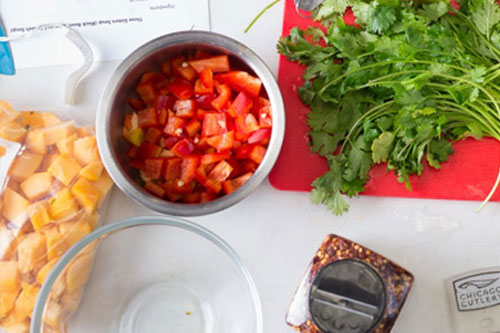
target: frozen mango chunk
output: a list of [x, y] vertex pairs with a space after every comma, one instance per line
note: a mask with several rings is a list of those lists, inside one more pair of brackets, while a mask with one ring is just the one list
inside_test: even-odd
[[81, 127], [76, 130], [76, 132], [80, 138], [81, 137], [91, 136], [95, 135], [95, 132], [93, 127], [91, 126], [84, 126], [86, 127]]
[[45, 145], [51, 145], [63, 140], [73, 134], [75, 130], [74, 122], [70, 121], [70, 122], [61, 123], [61, 124], [49, 127], [43, 128]]
[[33, 201], [45, 196], [50, 192], [52, 184], [52, 175], [47, 172], [43, 172], [39, 173], [35, 173], [31, 175], [25, 180], [21, 183], [21, 187], [24, 193], [29, 200]]
[[62, 122], [60, 118], [54, 114], [50, 112], [42, 112], [44, 113], [40, 113], [43, 120], [44, 126], [45, 127], [51, 127], [56, 126], [62, 124]]
[[80, 172], [81, 168], [79, 164], [71, 157], [69, 155], [61, 154], [54, 160], [48, 169], [48, 172], [62, 183], [67, 186], [68, 186], [75, 177]]
[[12, 165], [10, 169], [9, 174], [14, 180], [18, 181], [22, 181], [28, 177], [36, 171], [39, 167], [43, 159], [43, 155], [34, 153], [28, 151], [24, 151], [21, 155], [17, 156]]
[[77, 204], [73, 197], [73, 196], [68, 188], [64, 188], [64, 189], [58, 192], [54, 197], [49, 200], [49, 207], [50, 216], [56, 220], [61, 220], [75, 215], [78, 213], [79, 209]]
[[55, 151], [52, 151], [46, 155], [45, 156], [39, 169], [44, 171], [47, 170], [58, 157], [60, 155], [57, 150], [53, 150]]
[[63, 325], [62, 320], [63, 309], [60, 304], [57, 303], [53, 301], [51, 301], [48, 305], [45, 311], [44, 316], [44, 324], [45, 324], [54, 329], [58, 329]]
[[67, 222], [59, 224], [59, 229], [64, 238], [64, 242], [65, 242], [68, 248], [72, 246], [80, 240], [91, 232], [91, 229], [89, 225], [86, 221], [82, 220], [77, 222]]
[[37, 129], [28, 132], [26, 138], [26, 145], [29, 150], [34, 153], [44, 155], [46, 152], [47, 148], [45, 144], [44, 138], [44, 134], [41, 130]]
[[21, 286], [20, 283], [20, 273], [18, 267], [17, 262], [13, 261], [0, 261], [0, 292], [18, 292]]
[[113, 182], [111, 178], [107, 173], [104, 169], [101, 176], [94, 184], [94, 186], [101, 192], [103, 197], [105, 197], [113, 185]]
[[82, 255], [74, 259], [69, 265], [67, 270], [66, 279], [66, 289], [68, 293], [72, 293], [78, 290], [87, 282], [91, 267], [92, 263], [93, 255]]
[[49, 205], [48, 201], [39, 201], [29, 206], [27, 210], [29, 216], [34, 229], [37, 230], [51, 222], [51, 219], [49, 213]]
[[96, 161], [91, 162], [85, 167], [80, 171], [80, 175], [88, 180], [93, 181], [97, 181], [101, 176], [103, 169], [104, 171], [104, 166], [102, 162], [100, 160], [96, 160]]
[[20, 113], [19, 112], [14, 110], [10, 104], [4, 101], [0, 101], [0, 123], [8, 123], [17, 120], [20, 115]]
[[55, 225], [50, 227], [42, 229], [45, 236], [46, 242], [47, 254], [47, 258], [50, 262], [54, 259], [59, 259], [65, 252], [68, 248], [66, 244], [63, 240], [63, 236], [60, 232], [58, 227]]
[[14, 307], [17, 298], [19, 294], [18, 290], [15, 292], [0, 292], [0, 318], [5, 318]]
[[15, 253], [16, 241], [14, 235], [14, 234], [11, 229], [6, 226], [5, 224], [0, 224], [0, 258], [3, 258], [3, 260], [8, 260], [14, 257]]
[[76, 311], [78, 307], [82, 294], [83, 289], [78, 289], [78, 290], [72, 293], [65, 292], [61, 297], [60, 303], [66, 313], [72, 313]]
[[26, 211], [29, 205], [29, 201], [27, 200], [21, 195], [15, 191], [7, 187], [4, 191], [2, 203], [2, 215], [8, 220], [20, 228], [27, 216]]
[[83, 208], [85, 208], [88, 213], [93, 213], [102, 195], [100, 191], [90, 182], [84, 178], [79, 178], [76, 182], [71, 189], [71, 191], [74, 196]]
[[23, 139], [27, 132], [27, 130], [20, 123], [16, 122], [12, 122], [8, 123], [5, 123], [0, 125], [0, 137], [6, 140], [10, 141], [19, 142]]
[[23, 127], [27, 128], [29, 130], [37, 129], [45, 127], [44, 120], [42, 114], [38, 112], [30, 111], [32, 112], [29, 111], [25, 112], [21, 112], [21, 120]]
[[4, 329], [5, 333], [29, 333], [29, 323], [26, 321], [16, 322], [12, 321], [8, 321], [2, 324], [2, 328]]
[[46, 253], [47, 255], [46, 240], [44, 234], [39, 232], [33, 232], [35, 233], [30, 233], [23, 237], [23, 238], [18, 245], [18, 264], [19, 268], [22, 273], [28, 273], [34, 270], [37, 271], [46, 264]]
[[61, 154], [73, 155], [74, 142], [79, 138], [76, 134], [73, 134], [69, 136], [56, 143], [56, 145], [58, 149]]
[[36, 300], [37, 296], [39, 292], [39, 287], [30, 284], [22, 283], [22, 290], [17, 299], [15, 305], [14, 312], [16, 313], [17, 319], [27, 318], [31, 316]]
[[79, 139], [74, 142], [74, 155], [76, 159], [80, 165], [84, 166], [95, 160], [100, 160], [97, 145], [96, 138], [93, 136], [88, 136]]
[[43, 266], [37, 274], [37, 280], [38, 284], [42, 285], [48, 275], [59, 259], [60, 258], [56, 258], [51, 260], [44, 266]]
[[92, 230], [95, 230], [97, 226], [99, 220], [99, 216], [100, 217], [98, 213], [95, 213], [86, 218], [87, 223], [88, 223]]

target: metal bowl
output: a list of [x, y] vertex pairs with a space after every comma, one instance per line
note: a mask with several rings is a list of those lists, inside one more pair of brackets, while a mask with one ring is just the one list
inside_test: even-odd
[[[244, 198], [256, 188], [267, 176], [276, 161], [283, 141], [285, 124], [284, 107], [281, 93], [274, 77], [269, 69], [265, 64], [254, 52], [244, 45], [230, 38], [216, 33], [197, 31], [184, 31], [163, 36], [151, 41], [140, 47], [124, 60], [118, 67], [104, 91], [98, 108], [97, 123], [97, 131], [98, 145], [107, 170], [119, 188], [132, 198], [153, 210], [166, 214], [181, 216], [197, 216], [209, 214], [225, 209], [235, 204]], [[237, 191], [213, 201], [201, 204], [192, 204], [174, 203], [158, 198], [142, 189], [128, 174], [126, 152], [128, 145], [122, 137], [122, 124], [128, 107], [127, 98], [133, 94], [142, 73], [148, 70], [157, 69], [166, 60], [177, 55], [186, 54], [195, 50], [200, 50], [229, 56], [232, 67], [245, 70], [259, 77], [268, 96], [272, 107], [273, 126], [271, 138], [265, 158], [249, 181]]]

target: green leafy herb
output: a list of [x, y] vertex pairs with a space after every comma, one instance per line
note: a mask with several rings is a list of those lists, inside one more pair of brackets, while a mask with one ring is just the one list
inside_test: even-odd
[[[295, 28], [278, 45], [279, 52], [306, 67], [304, 74], [305, 84], [299, 90], [300, 98], [312, 108], [308, 116], [311, 151], [319, 154], [328, 160], [330, 170], [313, 183], [312, 202], [325, 204], [335, 215], [345, 213], [349, 207], [343, 196], [356, 196], [363, 191], [373, 165], [384, 162], [398, 177], [411, 190], [410, 175], [423, 173], [425, 160], [433, 168], [439, 169], [453, 152], [452, 142], [468, 137], [479, 139], [486, 137], [500, 138], [500, 10], [495, 0], [461, 0], [461, 10], [454, 10], [447, 1], [351, 0], [326, 0], [315, 12], [315, 18], [322, 21], [325, 29], [310, 28], [305, 31]], [[346, 7], [351, 7], [360, 28], [346, 25], [342, 20]], [[485, 203], [490, 199], [500, 182], [500, 175]]]

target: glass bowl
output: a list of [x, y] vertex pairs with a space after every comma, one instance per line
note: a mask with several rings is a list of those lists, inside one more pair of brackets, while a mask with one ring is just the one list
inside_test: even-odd
[[245, 333], [262, 333], [262, 315], [260, 301], [253, 279], [235, 251], [217, 235], [194, 223], [170, 217], [137, 217], [100, 228], [77, 243], [59, 260], [41, 288], [33, 313], [30, 333], [63, 332], [111, 332], [130, 333], [134, 332]]

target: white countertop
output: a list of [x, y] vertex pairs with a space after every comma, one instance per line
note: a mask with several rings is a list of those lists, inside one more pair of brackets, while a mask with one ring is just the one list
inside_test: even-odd
[[[473, 212], [479, 203], [466, 202], [364, 197], [350, 200], [352, 210], [343, 217], [335, 217], [323, 207], [310, 204], [308, 193], [279, 192], [265, 182], [255, 192], [242, 202], [223, 212], [205, 217], [191, 219], [214, 231], [229, 243], [240, 255], [251, 271], [259, 291], [263, 307], [265, 332], [292, 332], [284, 320], [290, 301], [312, 257], [326, 235], [334, 233], [358, 242], [384, 255], [411, 271], [416, 279], [413, 291], [401, 315], [395, 332], [452, 332], [443, 282], [449, 276], [483, 267], [500, 266], [500, 222], [498, 218], [499, 203], [490, 203], [480, 215]], [[243, 33], [245, 26], [270, 0], [237, 1], [231, 0], [212, 0], [212, 14], [213, 30], [236, 38], [254, 49], [276, 74], [279, 61], [275, 45], [281, 33], [283, 3], [279, 4], [267, 13], [247, 35]], [[15, 77], [0, 76], [0, 98], [15, 102], [16, 105], [55, 108], [62, 105], [64, 81], [74, 67], [54, 67], [19, 71]], [[77, 107], [71, 109], [71, 115], [84, 122], [92, 122], [99, 96], [116, 63], [95, 64], [91, 73], [86, 76], [77, 94]], [[106, 224], [126, 217], [153, 213], [128, 199], [116, 189], [110, 203]]]

